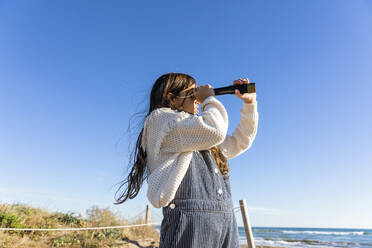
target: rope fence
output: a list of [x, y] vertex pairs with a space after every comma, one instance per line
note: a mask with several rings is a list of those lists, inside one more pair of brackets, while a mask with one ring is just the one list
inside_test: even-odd
[[75, 231], [94, 230], [114, 229], [116, 229], [127, 228], [145, 226], [155, 225], [159, 225], [161, 223], [151, 223], [147, 224], [137, 224], [133, 225], [117, 226], [99, 227], [95, 227], [75, 228], [49, 228], [51, 229], [45, 228], [38, 228], [34, 229], [30, 228], [0, 228], [0, 231]]

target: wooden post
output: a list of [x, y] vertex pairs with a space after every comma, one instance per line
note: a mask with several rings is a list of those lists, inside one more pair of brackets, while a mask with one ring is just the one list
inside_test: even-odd
[[253, 236], [249, 219], [248, 214], [247, 205], [245, 200], [239, 200], [244, 226], [245, 231], [247, 240], [248, 248], [255, 248], [254, 240]]
[[149, 205], [146, 205], [146, 212], [145, 223], [148, 224], [151, 222], [150, 217], [150, 210]]

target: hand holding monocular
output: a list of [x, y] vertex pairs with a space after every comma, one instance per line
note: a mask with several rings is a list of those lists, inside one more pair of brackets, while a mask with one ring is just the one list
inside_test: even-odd
[[228, 86], [226, 87], [214, 88], [214, 91], [215, 95], [234, 94], [236, 89], [242, 94], [247, 93], [255, 93], [256, 91], [255, 86], [255, 82], [251, 82], [253, 83], [245, 84], [240, 84]]

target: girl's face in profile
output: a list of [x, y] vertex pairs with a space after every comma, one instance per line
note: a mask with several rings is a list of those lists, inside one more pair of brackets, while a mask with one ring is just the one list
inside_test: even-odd
[[182, 106], [184, 111], [188, 113], [196, 115], [197, 113], [198, 115], [198, 108], [200, 103], [195, 99], [194, 92], [196, 88], [196, 84], [195, 84], [191, 86], [191, 89], [181, 93], [180, 94], [176, 101], [178, 103], [177, 106]]

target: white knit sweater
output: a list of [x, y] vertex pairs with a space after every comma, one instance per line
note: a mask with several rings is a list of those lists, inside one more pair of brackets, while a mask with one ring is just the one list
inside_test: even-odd
[[192, 151], [205, 150], [217, 145], [228, 160], [242, 153], [250, 147], [256, 135], [258, 122], [257, 102], [251, 104], [243, 103], [243, 107], [240, 112], [241, 116], [240, 123], [231, 136], [227, 135], [228, 123], [228, 116], [223, 104], [212, 95], [203, 101], [201, 107], [202, 115], [200, 116], [190, 114], [183, 111], [180, 112], [169, 108], [160, 108], [152, 111], [145, 121], [142, 139], [142, 146], [145, 150], [147, 154], [148, 189], [147, 196], [152, 205], [157, 208], [164, 207], [168, 205], [171, 200], [173, 200], [177, 190], [187, 170], [192, 157]]

